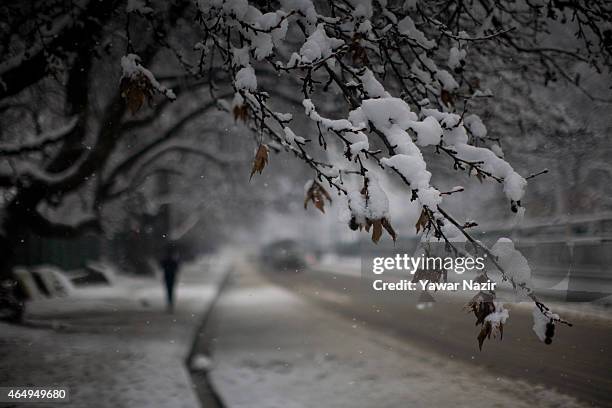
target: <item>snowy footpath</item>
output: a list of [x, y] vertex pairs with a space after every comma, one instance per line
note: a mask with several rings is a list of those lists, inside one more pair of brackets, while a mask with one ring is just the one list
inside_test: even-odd
[[[344, 407], [359, 408], [384, 407], [573, 407], [580, 406], [574, 399], [526, 382], [493, 376], [484, 369], [426, 351], [366, 326], [357, 320], [330, 313], [289, 290], [273, 285], [245, 261], [234, 268], [228, 289], [224, 290], [214, 309], [205, 331], [213, 361], [209, 376], [225, 404], [232, 408], [271, 408]], [[207, 345], [196, 343], [196, 349]]]
[[[205, 313], [216, 296], [229, 266], [223, 256], [213, 257], [182, 266], [177, 293], [177, 304], [174, 314], [165, 312], [164, 295], [160, 279], [134, 279], [120, 276], [112, 287], [77, 289], [68, 297], [35, 301], [28, 306], [27, 326], [17, 326], [0, 323], [0, 386], [63, 386], [69, 388], [70, 403], [55, 406], [92, 408], [112, 407], [149, 408], [157, 407], [194, 408], [200, 406], [186, 366], [186, 360]], [[46, 408], [55, 405], [43, 403]]]

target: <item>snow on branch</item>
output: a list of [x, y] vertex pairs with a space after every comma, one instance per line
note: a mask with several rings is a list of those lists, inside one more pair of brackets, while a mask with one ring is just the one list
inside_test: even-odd
[[[503, 153], [476, 112], [468, 111], [467, 100], [492, 93], [464, 80], [473, 49], [513, 34], [513, 28], [495, 26], [487, 31], [475, 25], [470, 32], [441, 24], [428, 13], [434, 7], [410, 2], [402, 7], [388, 7], [387, 2], [356, 0], [329, 3], [324, 14], [312, 0], [282, 0], [278, 9], [263, 13], [257, 5], [244, 0], [199, 2], [204, 39], [197, 49], [210, 56], [210, 67], [226, 66], [235, 94], [233, 104], [226, 109], [251, 128], [259, 146], [258, 151], [285, 150], [309, 165], [315, 173], [315, 181], [320, 188], [328, 187], [347, 197], [345, 201], [351, 216], [349, 228], [372, 231], [372, 239], [377, 242], [385, 230], [395, 239], [387, 197], [373, 169], [389, 169], [410, 191], [423, 212], [416, 226], [424, 241], [445, 242], [451, 249], [455, 240], [472, 242], [478, 250], [489, 254], [502, 273], [502, 279], [509, 280], [517, 287], [530, 288], [530, 283], [518, 277], [515, 265], [507, 271], [503, 268], [504, 260], [471, 236], [468, 229], [476, 223], [459, 224], [442, 206], [450, 192], [443, 193], [432, 184], [432, 175], [424, 151], [429, 150], [449, 156], [456, 170], [465, 170], [480, 181], [491, 180], [500, 183], [513, 211], [523, 214], [522, 200], [528, 183], [503, 157]], [[272, 108], [275, 88], [284, 77], [303, 95], [304, 116], [316, 126], [318, 138], [304, 138], [292, 123], [294, 114], [277, 112]], [[501, 303], [481, 318], [485, 327], [500, 329], [509, 316]], [[267, 68], [277, 71], [278, 77], [273, 86], [259, 75]], [[342, 146], [345, 154], [340, 157], [330, 153], [332, 143]], [[531, 290], [527, 290], [535, 305], [542, 305]], [[327, 113], [331, 108], [327, 100], [335, 102], [333, 113]], [[265, 164], [253, 167], [263, 172]], [[325, 154], [329, 161], [317, 159]], [[462, 188], [451, 193], [466, 191]]]
[[128, 108], [133, 114], [137, 112], [143, 104], [146, 99], [151, 100], [155, 92], [159, 93], [171, 100], [175, 100], [176, 96], [174, 92], [160, 84], [152, 73], [148, 69], [141, 65], [141, 60], [139, 56], [135, 54], [128, 54], [121, 58], [122, 77], [121, 78], [121, 91], [122, 95], [126, 101]]

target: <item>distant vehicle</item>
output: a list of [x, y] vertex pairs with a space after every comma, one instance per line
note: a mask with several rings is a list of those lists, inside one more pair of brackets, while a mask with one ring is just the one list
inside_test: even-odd
[[303, 269], [306, 265], [306, 255], [304, 251], [296, 241], [288, 239], [283, 239], [285, 240], [276, 241], [264, 246], [261, 250], [260, 257], [261, 261], [266, 265], [278, 270], [283, 270], [298, 271]]

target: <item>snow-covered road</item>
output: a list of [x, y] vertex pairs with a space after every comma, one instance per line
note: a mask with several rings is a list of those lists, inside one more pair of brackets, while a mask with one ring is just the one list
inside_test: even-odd
[[[610, 344], [612, 344], [612, 320], [608, 311], [588, 305], [567, 302], [563, 307], [563, 316], [574, 322], [574, 327], [558, 327], [552, 344], [548, 346], [539, 341], [532, 329], [531, 304], [507, 304], [510, 310], [510, 317], [505, 326], [503, 340], [486, 340], [482, 351], [478, 350], [476, 338], [479, 328], [474, 326], [474, 316], [464, 310], [468, 295], [462, 292], [436, 293], [434, 307], [418, 307], [420, 294], [413, 292], [392, 293], [384, 292], [381, 297], [364, 296], [364, 282], [358, 277], [326, 271], [305, 271], [297, 274], [265, 273], [266, 278], [301, 295], [328, 311], [358, 321], [367, 326], [420, 349], [428, 350], [449, 359], [459, 361], [478, 368], [486, 368], [489, 376], [519, 379], [570, 395], [595, 406], [611, 406], [612, 393]], [[555, 310], [561, 310], [561, 304], [553, 304]]]
[[[232, 285], [222, 295], [215, 308], [205, 336], [210, 345], [200, 344], [196, 347], [211, 347], [214, 362], [211, 374], [213, 382], [228, 407], [288, 408], [307, 407], [435, 407], [452, 405], [459, 407], [486, 407], [581, 406], [576, 400], [544, 387], [520, 380], [494, 375], [483, 366], [474, 365], [427, 349], [387, 330], [379, 330], [358, 317], [343, 316], [313, 303], [296, 293], [310, 289], [297, 283], [291, 290], [272, 283], [245, 261], [234, 270]], [[348, 304], [351, 298], [343, 293], [318, 291], [316, 296]], [[395, 319], [408, 325], [410, 321], [399, 313]], [[446, 338], [452, 338], [454, 333], [445, 333]], [[303, 273], [300, 279], [309, 279]]]

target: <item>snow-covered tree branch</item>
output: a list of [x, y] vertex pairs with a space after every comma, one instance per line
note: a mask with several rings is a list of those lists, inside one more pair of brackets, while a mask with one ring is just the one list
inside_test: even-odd
[[[178, 152], [196, 156], [220, 166], [232, 160], [206, 147], [206, 137], [184, 141], [185, 128], [209, 116], [218, 108], [247, 126], [256, 152], [250, 177], [265, 170], [271, 152], [284, 151], [311, 169], [314, 181], [307, 193], [316, 206], [336, 193], [350, 215], [347, 228], [367, 231], [377, 243], [385, 232], [394, 240], [403, 232], [396, 229], [381, 178], [392, 178], [410, 193], [421, 214], [415, 228], [424, 243], [443, 242], [454, 252], [458, 241], [470, 243], [474, 254], [487, 254], [500, 278], [526, 294], [547, 323], [568, 323], [540, 302], [527, 279], [519, 279], [513, 259], [520, 259], [509, 242], [490, 250], [469, 232], [474, 223], [460, 221], [444, 205], [449, 194], [468, 194], [461, 188], [447, 193], [432, 180], [434, 169], [445, 166], [498, 186], [511, 215], [522, 216], [528, 206], [523, 197], [534, 174], [543, 174], [541, 167], [521, 175], [503, 154], [501, 133], [487, 124], [477, 107], [482, 99], [491, 104], [495, 95], [487, 86], [489, 76], [511, 76], [546, 84], [561, 78], [597, 100], [610, 100], [609, 95], [590, 93], [569, 68], [580, 63], [597, 72], [610, 71], [612, 54], [611, 8], [608, 2], [519, 1], [506, 4], [501, 2], [349, 0], [341, 1], [284, 0], [276, 1], [214, 0], [76, 2], [68, 6], [63, 1], [37, 2], [33, 10], [21, 5], [7, 5], [0, 44], [0, 100], [9, 102], [1, 117], [12, 124], [0, 139], [0, 186], [11, 193], [6, 205], [3, 229], [9, 252], [26, 226], [42, 234], [70, 234], [103, 224], [100, 219], [87, 220], [71, 229], [43, 217], [40, 206], [60, 206], [67, 195], [86, 191], [92, 217], [100, 217], [104, 203], [133, 192], [146, 176], [166, 166], [162, 159]], [[491, 293], [480, 293], [471, 305], [486, 338], [509, 317]], [[540, 39], [552, 30], [575, 31], [574, 45], [565, 48]], [[16, 104], [37, 105], [38, 117], [26, 124], [19, 121]], [[500, 99], [501, 121], [511, 122]], [[50, 99], [63, 101], [60, 107], [48, 105]], [[25, 22], [16, 26], [14, 16], [20, 16]]]
[[[541, 75], [545, 83], [558, 77], [580, 84], [565, 72], [567, 61], [589, 63], [596, 69], [609, 68], [610, 45], [604, 21], [611, 11], [602, 3], [593, 4], [593, 8], [566, 4], [469, 4], [451, 1], [429, 2], [346, 1], [340, 2], [283, 1], [275, 7], [235, 0], [198, 3], [204, 40], [198, 44], [203, 59], [209, 57], [209, 66], [224, 65], [230, 71], [235, 95], [232, 105], [235, 115], [249, 122], [260, 145], [252, 170], [261, 172], [267, 161], [266, 144], [277, 145], [306, 162], [314, 171], [319, 182], [347, 197], [352, 229], [372, 229], [372, 240], [379, 241], [383, 228], [395, 239], [386, 195], [377, 182], [377, 168], [387, 169], [396, 174], [422, 208], [421, 224], [424, 241], [443, 241], [451, 247], [457, 238], [472, 243], [475, 251], [489, 255], [501, 278], [531, 298], [537, 309], [552, 322], [565, 322], [539, 301], [531, 287], [515, 278], [512, 264], [504, 268], [503, 256], [494, 253], [469, 234], [466, 228], [443, 208], [444, 195], [431, 182], [432, 175], [423, 153], [427, 148], [449, 157], [454, 168], [500, 184], [513, 212], [522, 215], [525, 210], [522, 201], [527, 185], [526, 176], [519, 175], [506, 160], [496, 139], [489, 139], [490, 149], [477, 141], [486, 141], [487, 128], [479, 116], [470, 111], [470, 100], [492, 97], [491, 92], [468, 78], [471, 56], [475, 61], [491, 54], [501, 57], [536, 55], [540, 62], [527, 65], [527, 71]], [[316, 125], [318, 146], [291, 127], [293, 116], [277, 112], [267, 85], [256, 73], [267, 66], [277, 70], [281, 77], [300, 78], [301, 82], [294, 90], [303, 94], [303, 114]], [[584, 42], [585, 50], [571, 51], [537, 44], [532, 34], [547, 31], [542, 25], [533, 29], [531, 23], [541, 20], [545, 8], [550, 20], [543, 22], [544, 26], [559, 17], [565, 24], [569, 14], [576, 19], [579, 29], [577, 39]], [[343, 145], [344, 156], [320, 162], [316, 150], [327, 151], [329, 142]], [[341, 94], [332, 110], [324, 102], [330, 93]]]

